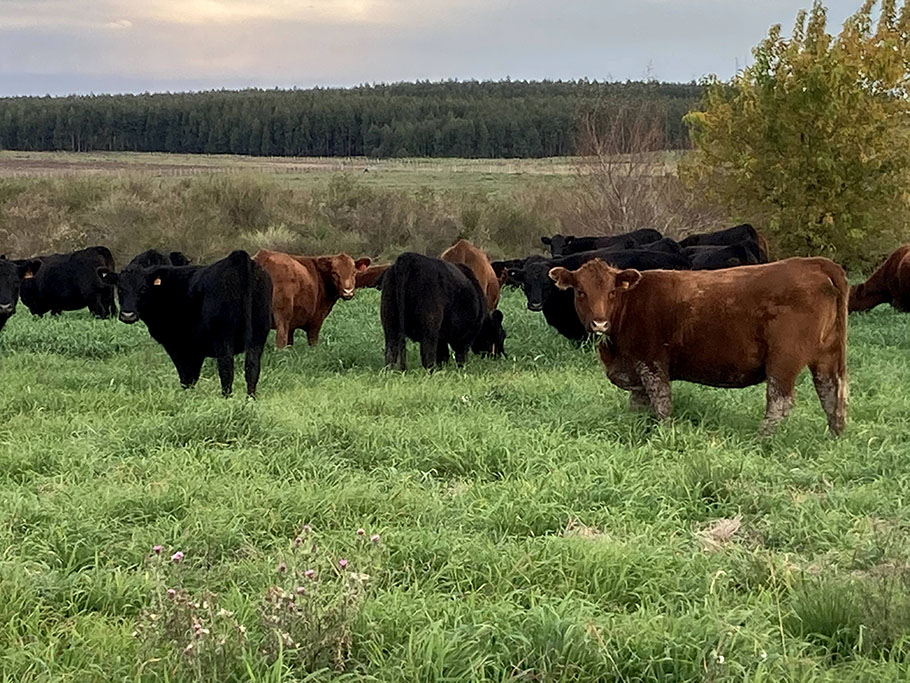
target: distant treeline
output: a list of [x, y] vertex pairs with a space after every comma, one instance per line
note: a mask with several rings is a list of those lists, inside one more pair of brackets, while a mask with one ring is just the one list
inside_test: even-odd
[[0, 148], [36, 151], [133, 151], [292, 156], [409, 156], [486, 158], [560, 156], [574, 153], [579, 119], [583, 113], [597, 108], [602, 116], [621, 115], [644, 104], [664, 120], [667, 148], [687, 147], [688, 135], [680, 119], [697, 104], [702, 89], [697, 85], [649, 82], [603, 83], [583, 81], [561, 82], [460, 82], [408, 83], [339, 89], [210, 91], [197, 93], [0, 98]]

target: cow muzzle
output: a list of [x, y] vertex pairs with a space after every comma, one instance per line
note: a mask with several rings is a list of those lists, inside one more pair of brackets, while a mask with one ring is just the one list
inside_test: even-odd
[[11, 303], [6, 303], [4, 304], [0, 304], [0, 314], [13, 314], [15, 311], [15, 305]]
[[125, 311], [121, 311], [119, 315], [119, 319], [123, 322], [129, 324], [135, 323], [138, 319], [138, 315], [134, 312]]
[[603, 320], [601, 321], [592, 321], [590, 325], [591, 332], [596, 333], [609, 333], [610, 329], [610, 325], [609, 321]]
[[528, 302], [527, 306], [528, 310], [536, 312], [538, 312], [542, 310], [542, 304], [537, 302]]
[[341, 291], [341, 298], [345, 300], [351, 300], [354, 296], [355, 292], [354, 287], [350, 289], [346, 289]]

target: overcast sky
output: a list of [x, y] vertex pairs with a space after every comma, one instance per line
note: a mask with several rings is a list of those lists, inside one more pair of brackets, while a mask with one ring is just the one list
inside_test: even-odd
[[[213, 88], [342, 86], [421, 79], [638, 79], [649, 76], [666, 81], [690, 81], [712, 72], [726, 79], [750, 60], [750, 49], [777, 22], [788, 32], [799, 8], [809, 6], [812, 0], [0, 0], [0, 95], [196, 90]], [[861, 4], [861, 0], [828, 0], [830, 29], [835, 30]]]

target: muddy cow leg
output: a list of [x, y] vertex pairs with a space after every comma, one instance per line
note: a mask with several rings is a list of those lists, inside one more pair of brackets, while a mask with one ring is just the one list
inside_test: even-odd
[[663, 420], [670, 416], [672, 409], [672, 403], [670, 383], [666, 373], [656, 364], [649, 365], [643, 362], [636, 362], [635, 370], [641, 380], [641, 384], [659, 420]]
[[650, 399], [644, 387], [636, 387], [630, 390], [629, 403], [629, 410], [636, 412], [643, 412], [649, 410], [651, 407]]
[[794, 404], [795, 374], [787, 376], [769, 375], [767, 382], [766, 395], [766, 409], [764, 418], [759, 429], [760, 435], [767, 437], [772, 435], [776, 430], [778, 426], [789, 414]]
[[816, 392], [826, 416], [829, 429], [833, 436], [838, 436], [843, 432], [846, 420], [846, 407], [848, 388], [846, 373], [842, 371], [838, 363], [826, 363], [822, 362], [810, 367]]

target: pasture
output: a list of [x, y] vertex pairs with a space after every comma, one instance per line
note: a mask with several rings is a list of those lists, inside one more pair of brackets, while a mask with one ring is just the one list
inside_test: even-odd
[[845, 437], [831, 440], [807, 374], [800, 379], [798, 405], [775, 437], [763, 441], [755, 435], [764, 405], [764, 388], [728, 391], [675, 383], [675, 416], [665, 424], [626, 411], [626, 395], [606, 382], [592, 347], [578, 350], [527, 309], [521, 292], [504, 291], [507, 360], [469, 359], [466, 368], [424, 373], [410, 344], [408, 373], [384, 371], [378, 292], [364, 289], [329, 315], [318, 347], [266, 348], [259, 400], [222, 399], [210, 360], [196, 389], [180, 390], [173, 365], [144, 328], [72, 314], [37, 320], [21, 308], [0, 336], [0, 670], [4, 680], [480, 681], [906, 681], [910, 675], [910, 472], [909, 319], [884, 307], [849, 319], [850, 412]]

